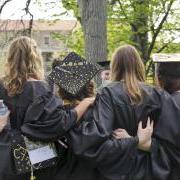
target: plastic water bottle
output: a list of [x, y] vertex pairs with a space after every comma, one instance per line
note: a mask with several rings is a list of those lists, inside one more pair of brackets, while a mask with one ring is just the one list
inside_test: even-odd
[[[6, 115], [7, 112], [9, 111], [7, 107], [3, 102], [4, 101], [0, 99], [0, 117]], [[0, 126], [0, 133], [4, 128], [8, 128], [10, 125], [9, 119], [6, 119], [8, 120], [4, 122], [0, 122], [1, 123], [5, 125]]]
[[2, 99], [0, 99], [0, 116], [4, 116], [8, 111], [8, 109], [6, 105], [4, 104]]

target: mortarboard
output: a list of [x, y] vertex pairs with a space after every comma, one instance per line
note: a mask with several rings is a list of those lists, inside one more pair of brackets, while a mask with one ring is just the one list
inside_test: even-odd
[[69, 93], [73, 95], [75, 95], [92, 79], [101, 69], [99, 65], [92, 62], [87, 61], [83, 58], [81, 57], [77, 54], [73, 52], [72, 52], [68, 54], [63, 61], [59, 61], [53, 69], [48, 78], [52, 80], [56, 84]]
[[110, 61], [101, 61], [97, 62], [104, 70], [109, 70], [110, 68]]
[[157, 52], [156, 54], [153, 54], [152, 58], [153, 56], [153, 61], [156, 62], [161, 62], [159, 63], [168, 62], [180, 62], [180, 53], [169, 54], [163, 53], [162, 54], [160, 53], [158, 54]]
[[180, 53], [171, 54], [167, 54], [163, 53], [164, 54], [153, 54], [153, 61], [158, 64], [155, 66], [156, 70], [156, 73], [159, 75], [163, 75], [167, 76], [178, 77], [179, 79], [180, 75]]

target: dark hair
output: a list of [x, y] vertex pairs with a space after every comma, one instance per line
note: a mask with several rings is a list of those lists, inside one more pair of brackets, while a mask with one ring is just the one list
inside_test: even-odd
[[166, 63], [160, 63], [157, 70], [157, 76], [159, 85], [164, 89], [170, 93], [174, 93], [176, 91], [180, 90], [180, 62], [168, 62]]
[[72, 104], [78, 102], [76, 101], [80, 101], [85, 98], [89, 97], [93, 97], [95, 94], [95, 83], [92, 81], [91, 81], [85, 85], [80, 91], [77, 95], [73, 95], [69, 93], [65, 90], [58, 86], [59, 88], [58, 93], [60, 97], [64, 100], [67, 100], [72, 103]]
[[53, 69], [58, 65], [61, 60], [62, 59], [56, 58], [54, 59], [53, 60], [51, 67], [52, 65], [52, 69]]

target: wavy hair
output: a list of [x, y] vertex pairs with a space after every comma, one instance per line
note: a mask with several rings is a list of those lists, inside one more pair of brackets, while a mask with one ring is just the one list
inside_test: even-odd
[[113, 81], [119, 81], [123, 80], [125, 82], [124, 85], [129, 97], [130, 97], [132, 103], [140, 103], [142, 99], [142, 94], [141, 89], [139, 85], [139, 82], [144, 82], [145, 80], [145, 69], [144, 65], [136, 48], [130, 45], [126, 45], [119, 47], [115, 52], [112, 59], [111, 66], [111, 77]]
[[41, 55], [38, 51], [36, 42], [32, 39], [28, 37], [24, 36], [22, 36], [18, 38], [14, 40], [13, 40], [9, 48], [9, 49], [5, 66], [5, 71], [4, 84], [9, 96], [13, 96], [17, 94], [20, 94], [23, 90], [24, 85], [28, 78], [33, 78], [38, 80], [42, 80], [44, 77], [44, 73], [42, 56]]

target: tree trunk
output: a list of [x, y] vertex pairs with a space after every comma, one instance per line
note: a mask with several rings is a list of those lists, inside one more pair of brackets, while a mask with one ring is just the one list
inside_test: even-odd
[[149, 15], [148, 10], [149, 4], [148, 0], [134, 0], [134, 3], [136, 3], [136, 9], [134, 9], [134, 19], [131, 25], [133, 34], [132, 39], [135, 43], [137, 48], [138, 48], [141, 53], [141, 56], [145, 63], [149, 60], [148, 49], [148, 13]]
[[107, 30], [106, 25], [107, 21], [106, 10], [106, 0], [79, 0], [78, 2], [79, 4], [81, 16], [81, 21], [84, 33], [85, 43], [85, 55], [87, 60], [94, 62], [102, 61], [107, 60]]

